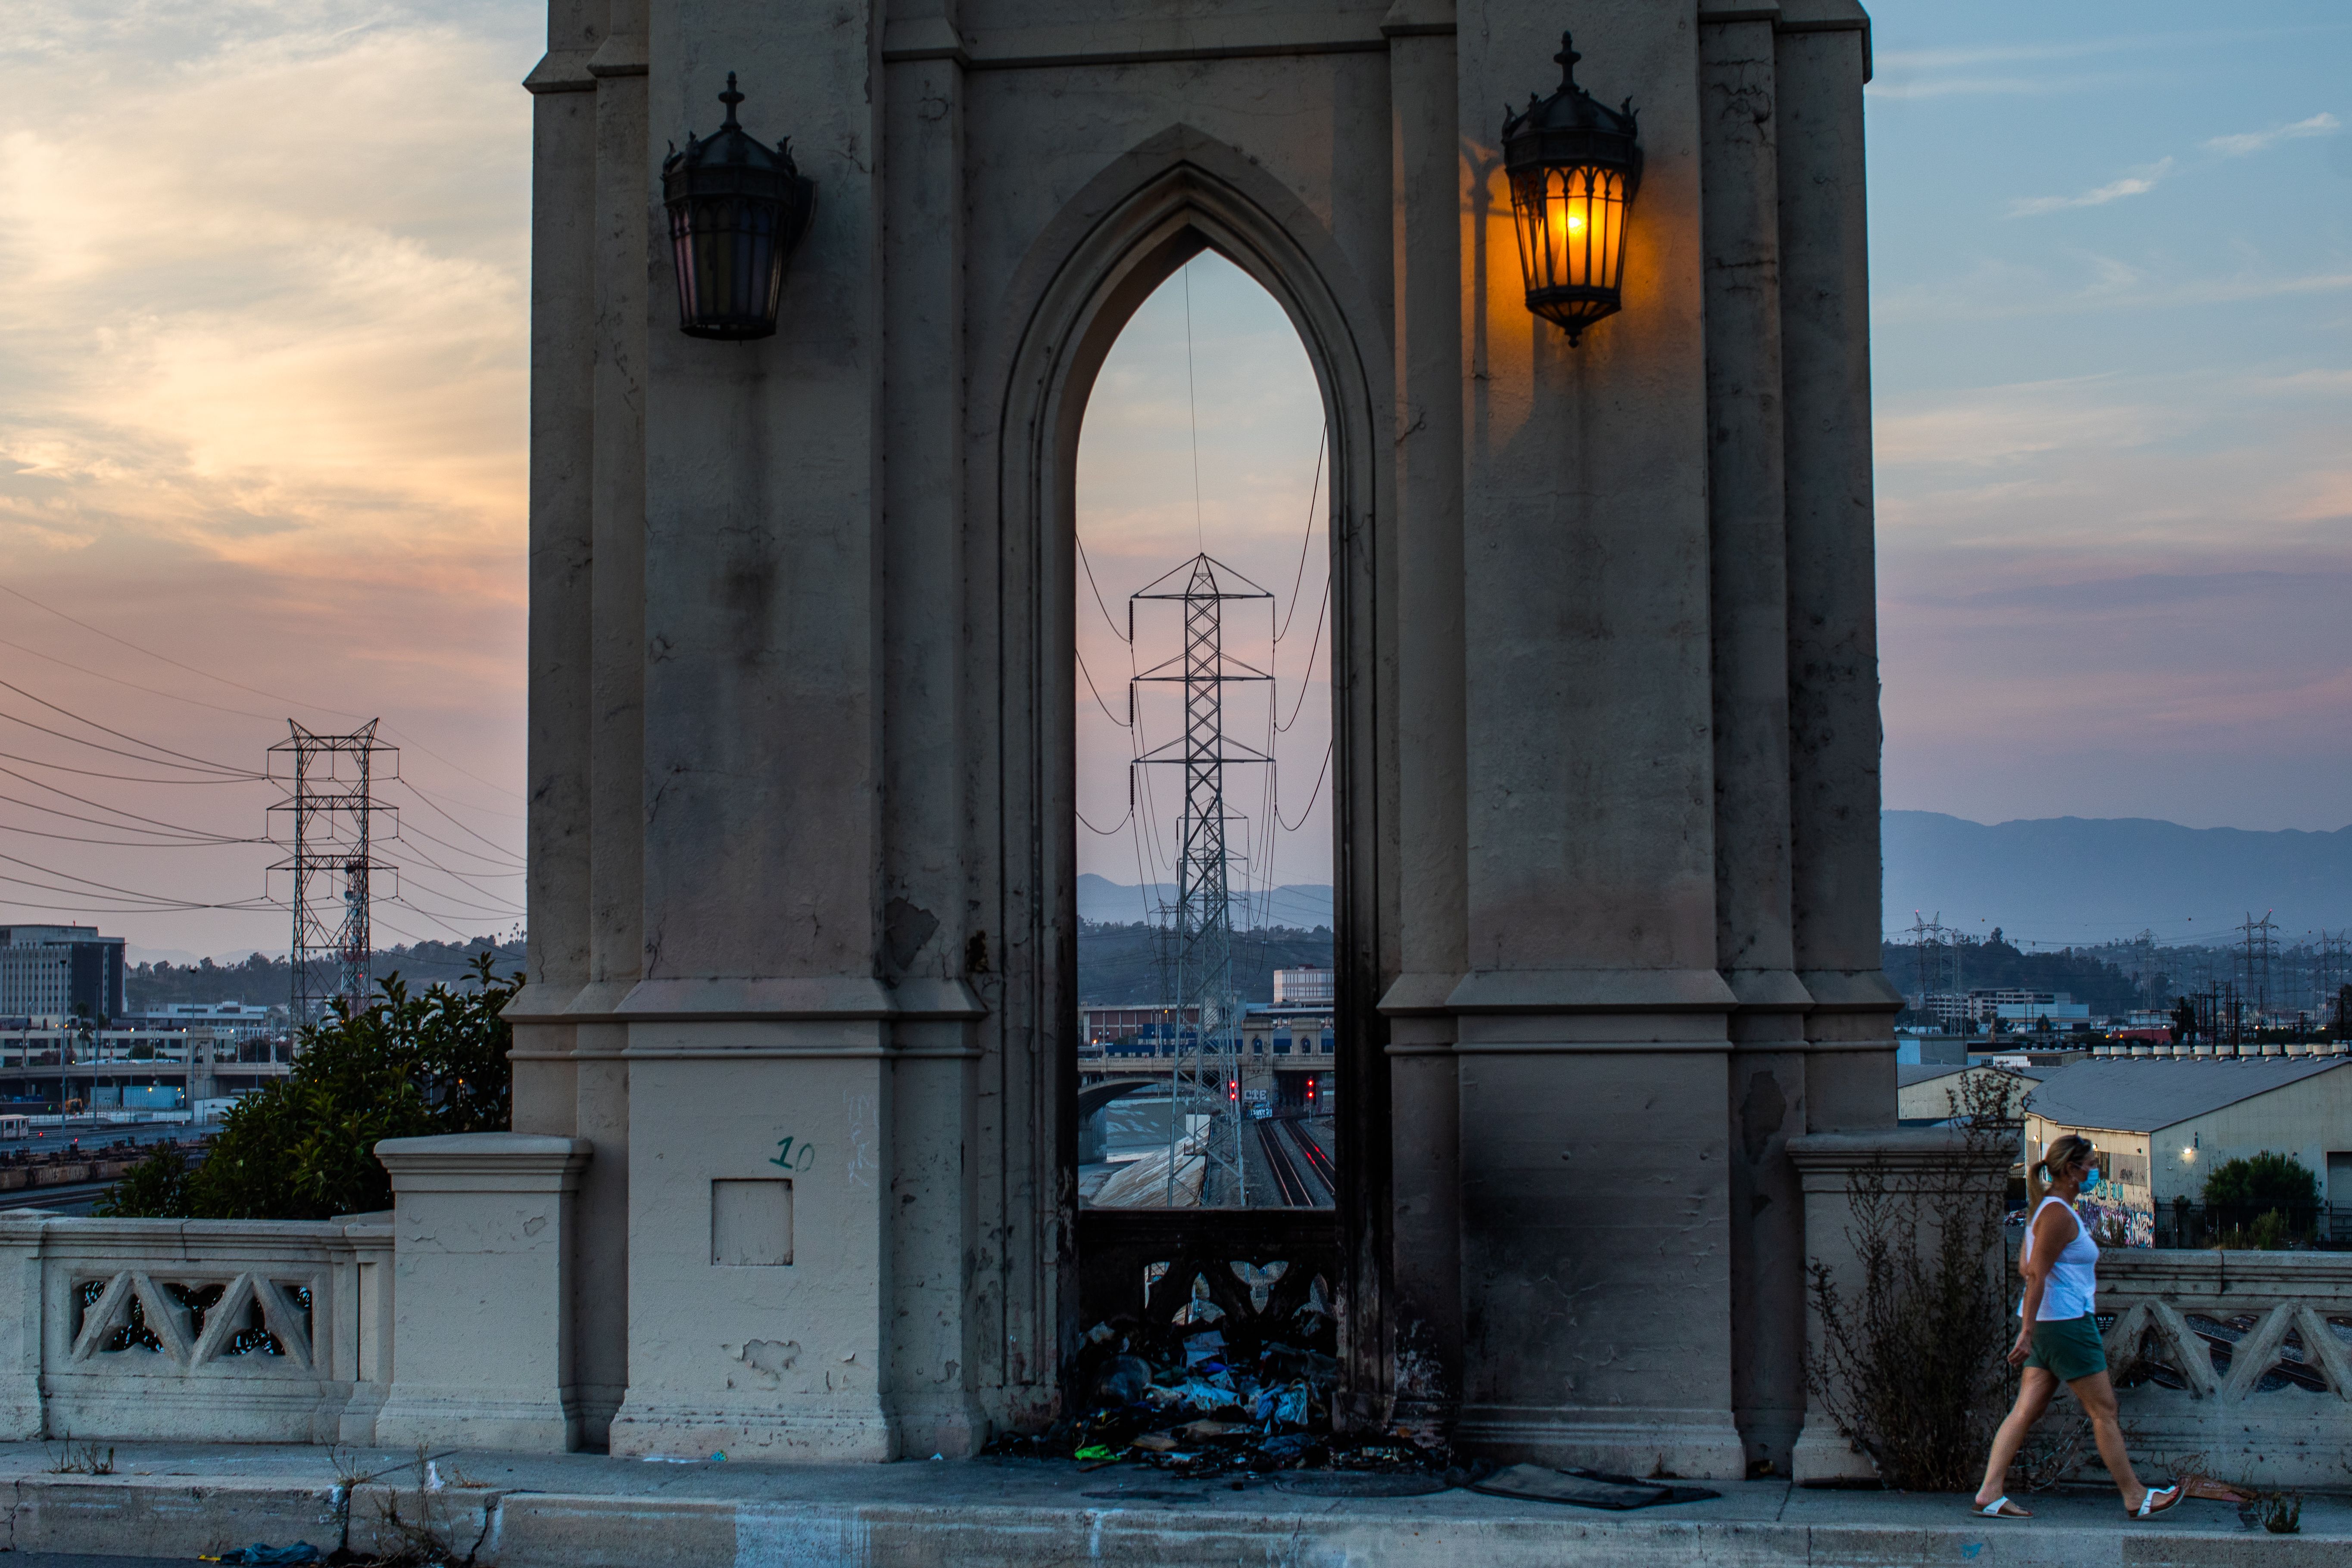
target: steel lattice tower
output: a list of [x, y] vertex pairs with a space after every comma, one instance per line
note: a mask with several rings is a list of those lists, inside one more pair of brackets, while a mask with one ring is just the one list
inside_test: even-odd
[[[289, 739], [271, 746], [271, 774], [288, 792], [270, 810], [291, 816], [290, 855], [271, 868], [292, 873], [292, 924], [290, 1027], [299, 1034], [332, 999], [341, 998], [353, 1015], [368, 1007], [371, 991], [373, 874], [397, 870], [374, 856], [376, 844], [397, 837], [396, 813], [374, 798], [375, 786], [397, 776], [397, 749], [375, 740], [376, 720], [346, 735], [320, 735], [289, 720]], [[376, 817], [388, 817], [389, 831], [378, 831]], [[281, 771], [281, 755], [291, 772]]]
[[[1181, 654], [1141, 672], [1130, 681], [1130, 720], [1138, 684], [1181, 684], [1183, 712], [1182, 736], [1136, 755], [1133, 765], [1174, 765], [1182, 769], [1184, 796], [1178, 831], [1177, 900], [1171, 910], [1173, 952], [1168, 985], [1176, 1008], [1177, 1058], [1171, 1068], [1169, 1178], [1171, 1201], [1183, 1133], [1179, 1119], [1187, 1083], [1196, 1103], [1206, 1089], [1229, 1118], [1224, 1158], [1234, 1205], [1245, 1205], [1240, 1094], [1241, 1005], [1234, 985], [1226, 768], [1237, 765], [1271, 765], [1272, 758], [1225, 733], [1223, 689], [1232, 683], [1269, 681], [1265, 673], [1228, 656], [1223, 647], [1223, 605], [1234, 600], [1273, 600], [1273, 595], [1202, 552], [1129, 597], [1129, 639], [1134, 641], [1136, 604], [1158, 600], [1181, 604], [1183, 645]], [[1196, 1009], [1192, 1050], [1185, 1050], [1182, 1023], [1186, 1008]]]

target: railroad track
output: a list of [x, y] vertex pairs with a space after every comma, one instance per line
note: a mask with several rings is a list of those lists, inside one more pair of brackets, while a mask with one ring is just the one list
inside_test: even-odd
[[110, 1180], [76, 1184], [66, 1184], [0, 1193], [0, 1211], [36, 1207], [61, 1207], [85, 1205], [97, 1199], [115, 1184]]
[[1275, 1123], [1262, 1121], [1254, 1122], [1265, 1157], [1284, 1206], [1315, 1206], [1315, 1201], [1305, 1178], [1300, 1175], [1273, 1129]]
[[1282, 1125], [1317, 1178], [1336, 1196], [1337, 1190], [1336, 1169], [1332, 1161], [1318, 1141], [1295, 1121], [1285, 1121]]

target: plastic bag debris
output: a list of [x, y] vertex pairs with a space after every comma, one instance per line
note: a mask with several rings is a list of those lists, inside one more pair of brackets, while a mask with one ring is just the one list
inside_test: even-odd
[[317, 1563], [323, 1561], [323, 1555], [318, 1548], [306, 1542], [299, 1542], [278, 1548], [263, 1543], [228, 1550], [217, 1557], [204, 1557], [199, 1560], [227, 1564], [260, 1565], [289, 1565]]

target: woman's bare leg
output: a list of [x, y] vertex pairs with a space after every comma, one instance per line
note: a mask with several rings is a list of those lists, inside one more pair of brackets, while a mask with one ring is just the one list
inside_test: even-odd
[[2107, 1372], [2102, 1371], [2069, 1384], [2091, 1421], [2098, 1450], [2128, 1510], [2137, 1510], [2148, 1490], [2139, 1480], [2129, 1459], [2119, 1424], [2117, 1401]]
[[[1979, 1507], [1988, 1505], [2004, 1493], [2006, 1473], [2013, 1462], [2028, 1432], [2044, 1413], [2059, 1384], [2054, 1374], [2045, 1368], [2032, 1366], [2023, 1369], [2020, 1391], [2014, 1406], [1996, 1433], [1983, 1483], [1975, 1499]], [[2113, 1395], [2109, 1393], [2109, 1408], [2113, 1410]]]

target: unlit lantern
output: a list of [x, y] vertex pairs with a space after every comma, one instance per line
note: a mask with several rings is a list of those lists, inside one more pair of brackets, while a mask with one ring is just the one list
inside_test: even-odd
[[763, 338], [775, 332], [788, 258], [807, 227], [814, 202], [814, 184], [798, 174], [785, 141], [771, 148], [742, 131], [734, 107], [743, 100], [731, 71], [719, 100], [727, 107], [723, 124], [709, 140], [689, 134], [684, 150], [673, 150], [663, 164], [663, 184], [677, 274], [681, 330], [690, 336], [736, 341]]
[[1555, 93], [1516, 113], [1507, 110], [1502, 135], [1528, 310], [1565, 329], [1572, 346], [1586, 328], [1620, 310], [1625, 234], [1642, 165], [1635, 115], [1629, 99], [1621, 110], [1609, 109], [1575, 83], [1572, 70], [1580, 58], [1565, 32], [1557, 59], [1562, 68], [1562, 85]]

